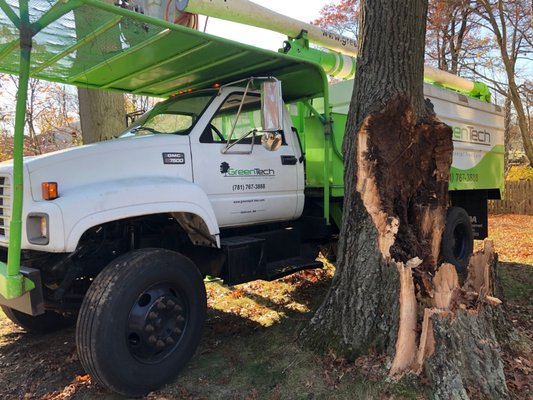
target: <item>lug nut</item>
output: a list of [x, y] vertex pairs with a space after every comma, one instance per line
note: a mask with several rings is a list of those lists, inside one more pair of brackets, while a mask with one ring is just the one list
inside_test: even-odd
[[172, 345], [176, 342], [170, 337], [167, 337], [165, 341], [167, 345]]
[[156, 347], [160, 349], [165, 347], [165, 343], [161, 340], [157, 340]]
[[176, 312], [180, 312], [182, 311], [182, 307], [181, 306], [176, 304], [173, 308], [173, 311]]
[[149, 324], [147, 325], [146, 325], [144, 330], [146, 331], [144, 332], [150, 333], [154, 332], [155, 329], [153, 325]]
[[180, 323], [184, 321], [184, 320], [183, 316], [179, 315], [176, 319], [177, 320], [175, 321]]
[[177, 327], [173, 329], [173, 333], [178, 335], [182, 333], [182, 330], [179, 328]]
[[152, 320], [157, 318], [158, 317], [158, 313], [152, 311], [152, 313], [151, 311], [148, 315], [148, 319], [152, 319]]
[[170, 308], [174, 307], [176, 303], [173, 301], [169, 299], [166, 304], [166, 306]]
[[156, 339], [155, 335], [151, 335], [150, 337], [149, 335], [148, 342], [151, 344], [155, 344], [157, 341], [157, 337]]
[[158, 310], [162, 310], [166, 309], [166, 305], [162, 302], [161, 301], [157, 303], [157, 308]]

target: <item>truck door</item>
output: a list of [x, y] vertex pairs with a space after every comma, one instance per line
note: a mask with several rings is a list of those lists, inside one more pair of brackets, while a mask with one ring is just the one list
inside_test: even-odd
[[191, 137], [194, 182], [203, 188], [210, 199], [220, 227], [251, 224], [294, 219], [302, 213], [304, 197], [303, 192], [304, 184], [303, 165], [300, 161], [300, 147], [295, 134], [291, 130], [289, 114], [284, 116], [283, 143], [278, 151], [270, 151], [261, 146], [261, 100], [259, 94], [251, 93], [234, 92], [219, 102], [213, 117], [197, 127], [202, 131]]

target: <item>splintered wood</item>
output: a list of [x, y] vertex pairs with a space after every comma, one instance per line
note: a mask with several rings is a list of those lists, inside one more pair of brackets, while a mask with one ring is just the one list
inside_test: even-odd
[[416, 330], [417, 314], [416, 316], [417, 305], [412, 274], [412, 268], [415, 268], [422, 263], [422, 260], [415, 258], [408, 261], [405, 266], [402, 262], [396, 263], [400, 277], [400, 322], [398, 336], [396, 344], [396, 351], [394, 360], [391, 369], [391, 374], [397, 374], [402, 372], [411, 367], [416, 353]]
[[435, 308], [442, 310], [450, 310], [452, 298], [459, 288], [459, 282], [457, 273], [455, 267], [451, 264], [445, 263], [440, 266], [433, 280], [434, 288], [433, 304]]
[[387, 213], [383, 211], [378, 186], [375, 177], [375, 161], [368, 160], [366, 156], [368, 152], [368, 135], [365, 124], [361, 129], [358, 136], [358, 149], [357, 154], [359, 167], [357, 174], [357, 190], [360, 194], [366, 209], [370, 215], [377, 229], [378, 235], [378, 245], [382, 255], [386, 259], [390, 259], [390, 249], [396, 238], [399, 226], [399, 222], [397, 218], [390, 217]]
[[490, 266], [494, 257], [493, 241], [487, 239], [484, 243], [484, 249], [473, 254], [470, 260], [468, 268], [468, 275], [463, 288], [466, 292], [475, 292], [487, 296], [492, 295], [492, 287]]
[[462, 288], [460, 286], [458, 277], [455, 267], [451, 264], [446, 263], [441, 265], [434, 276], [430, 293], [432, 308], [425, 308], [420, 333], [418, 348], [416, 350], [416, 317], [417, 306], [412, 276], [412, 268], [416, 268], [420, 264], [420, 260], [416, 259], [411, 260], [405, 265], [401, 263], [396, 263], [400, 276], [400, 324], [396, 346], [396, 352], [390, 372], [393, 377], [400, 377], [404, 372], [412, 371], [418, 374], [422, 371], [424, 361], [434, 353], [436, 347], [432, 318], [449, 318], [453, 319], [458, 309], [465, 310], [477, 315], [479, 303], [487, 303], [493, 305], [501, 304], [501, 300], [492, 296], [492, 288], [491, 269], [496, 261], [492, 241], [486, 240], [484, 249], [477, 252], [472, 256], [468, 268], [468, 276]]

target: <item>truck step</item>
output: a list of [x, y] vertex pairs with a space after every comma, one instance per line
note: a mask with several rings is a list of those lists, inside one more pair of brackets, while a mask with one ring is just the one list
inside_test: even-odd
[[226, 256], [226, 260], [222, 269], [221, 276], [226, 284], [233, 285], [250, 281], [258, 278], [264, 275], [265, 265], [266, 264], [264, 254], [265, 239], [247, 236], [235, 236], [221, 239], [221, 248]]
[[264, 279], [270, 281], [280, 278], [299, 271], [307, 269], [322, 268], [323, 264], [317, 260], [301, 257], [294, 257], [278, 261], [272, 262], [266, 264], [266, 275]]

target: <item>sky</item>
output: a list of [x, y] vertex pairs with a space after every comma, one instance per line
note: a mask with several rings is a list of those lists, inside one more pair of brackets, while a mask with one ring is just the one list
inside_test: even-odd
[[[287, 38], [286, 35], [281, 34], [262, 29], [220, 20], [213, 18], [209, 18], [206, 32], [219, 36], [275, 51], [282, 46], [283, 42]], [[325, 4], [338, 2], [333, 0], [253, 0], [253, 2], [278, 13], [309, 23], [319, 17], [319, 11]], [[204, 24], [204, 20], [201, 16], [199, 27], [203, 31]]]

